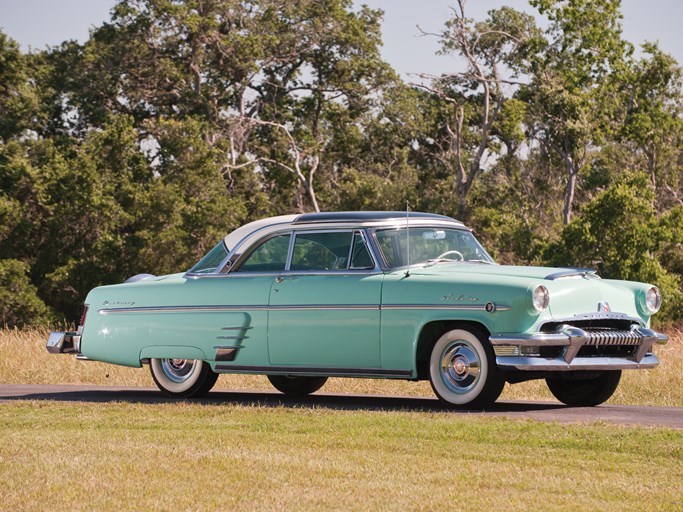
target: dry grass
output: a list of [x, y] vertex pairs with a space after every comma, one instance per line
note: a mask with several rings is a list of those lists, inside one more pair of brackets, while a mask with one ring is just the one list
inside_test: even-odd
[[84, 404], [37, 402], [7, 402], [0, 407], [0, 508], [13, 511], [68, 510], [376, 510], [539, 510], [668, 511], [683, 510], [683, 431], [604, 425], [563, 425], [495, 418], [489, 419], [440, 413], [346, 411], [229, 405], [167, 404]]
[[[0, 509], [13, 511], [92, 510], [112, 511], [143, 510], [432, 510], [526, 510], [683, 511], [683, 431], [618, 426], [599, 423], [572, 425], [429, 412], [310, 409], [227, 404], [207, 405], [186, 402], [153, 404], [115, 403], [104, 404], [37, 401], [6, 401], [0, 405]], [[37, 330], [0, 330], [0, 383], [82, 383], [133, 386], [153, 386], [148, 370], [76, 361], [72, 356], [51, 356], [43, 348], [48, 333]], [[615, 400], [630, 403], [681, 405], [683, 365], [683, 338], [680, 334], [658, 351], [663, 363], [658, 370], [628, 373]], [[428, 383], [332, 378], [324, 392], [412, 395], [432, 395]], [[222, 376], [219, 387], [269, 389], [264, 377]], [[548, 398], [531, 383], [506, 389], [504, 398]]]
[[[56, 356], [48, 354], [44, 347], [48, 333], [44, 330], [35, 329], [19, 330], [6, 329], [0, 331], [0, 382], [23, 384], [87, 384], [129, 386], [154, 386], [147, 368], [137, 369], [93, 362], [78, 362], [71, 356]], [[668, 344], [655, 349], [661, 362], [660, 366], [654, 370], [624, 372], [620, 386], [609, 402], [617, 404], [644, 405], [683, 406], [683, 331], [669, 331], [671, 338]], [[375, 394], [405, 396], [433, 396], [432, 391], [428, 382], [414, 382], [361, 379], [330, 379], [322, 391], [329, 393]], [[554, 400], [542, 380], [506, 386], [501, 399], [506, 400]], [[217, 384], [218, 389], [272, 389], [265, 377], [257, 376], [225, 375], [220, 378]]]

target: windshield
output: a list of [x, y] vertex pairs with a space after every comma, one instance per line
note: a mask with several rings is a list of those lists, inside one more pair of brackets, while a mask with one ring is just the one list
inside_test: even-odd
[[[458, 229], [416, 227], [409, 230], [410, 235], [409, 244], [406, 234], [406, 228], [377, 230], [375, 234], [387, 265], [393, 268], [416, 264], [436, 264], [441, 262], [450, 261], [485, 263], [494, 263], [493, 260], [479, 243], [470, 231]], [[410, 248], [410, 262], [407, 256], [408, 244]]]
[[221, 241], [198, 262], [188, 273], [213, 273], [217, 271], [217, 266], [224, 260], [228, 253], [226, 249], [223, 241]]

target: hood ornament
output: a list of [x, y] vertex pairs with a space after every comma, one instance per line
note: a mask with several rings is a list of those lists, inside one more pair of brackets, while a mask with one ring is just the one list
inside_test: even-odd
[[597, 310], [598, 312], [609, 313], [611, 310], [609, 305], [608, 302], [599, 302], [598, 304], [598, 308]]

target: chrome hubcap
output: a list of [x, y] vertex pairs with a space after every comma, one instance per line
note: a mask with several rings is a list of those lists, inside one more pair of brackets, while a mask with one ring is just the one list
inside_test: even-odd
[[178, 383], [184, 382], [191, 376], [194, 365], [194, 361], [183, 359], [162, 359], [162, 369], [167, 378], [173, 382]]
[[471, 390], [476, 384], [480, 376], [481, 362], [477, 353], [471, 345], [463, 340], [459, 340], [448, 346], [444, 351], [441, 358], [441, 379], [450, 391], [459, 394], [464, 394]]

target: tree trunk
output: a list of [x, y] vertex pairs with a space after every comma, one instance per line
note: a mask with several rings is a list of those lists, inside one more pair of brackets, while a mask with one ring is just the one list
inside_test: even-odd
[[563, 222], [564, 226], [568, 225], [571, 220], [572, 210], [575, 193], [576, 184], [577, 178], [577, 174], [576, 170], [572, 168], [569, 172], [569, 176], [566, 188], [565, 195], [564, 207], [563, 216]]

